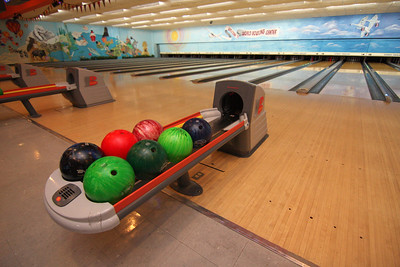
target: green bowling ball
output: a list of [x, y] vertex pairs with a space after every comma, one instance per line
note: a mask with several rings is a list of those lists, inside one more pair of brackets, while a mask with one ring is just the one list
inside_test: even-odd
[[133, 168], [137, 178], [141, 178], [146, 179], [153, 178], [162, 172], [168, 162], [166, 153], [163, 147], [157, 142], [153, 140], [141, 140], [132, 146], [127, 155], [127, 160]]
[[169, 161], [173, 163], [177, 163], [185, 158], [191, 154], [193, 146], [193, 142], [191, 137], [188, 132], [178, 127], [172, 127], [162, 132], [158, 140], [159, 144], [163, 147], [167, 154]]
[[86, 195], [89, 199], [95, 202], [107, 202], [114, 204], [125, 197], [133, 191], [133, 187], [135, 183], [135, 176], [134, 171], [130, 164], [125, 160], [121, 158], [113, 156], [107, 156], [94, 161], [88, 168], [84, 176], [83, 185]]

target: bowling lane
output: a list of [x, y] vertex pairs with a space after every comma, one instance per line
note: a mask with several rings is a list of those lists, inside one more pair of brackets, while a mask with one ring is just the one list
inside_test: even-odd
[[400, 71], [399, 71], [384, 63], [369, 63], [373, 69], [374, 69], [399, 97], [400, 97]]
[[[260, 85], [262, 88], [267, 89], [271, 88], [272, 89], [288, 90], [308, 78], [327, 67], [333, 63], [329, 61], [323, 61], [314, 64], [310, 66], [304, 68], [273, 79], [262, 83]], [[302, 63], [306, 63], [303, 60]]]
[[162, 75], [158, 78], [178, 78], [174, 75], [178, 75], [178, 77], [187, 76], [198, 74], [202, 73], [201, 74], [209, 72], [217, 71], [225, 69], [244, 67], [250, 65], [264, 63], [260, 60], [252, 61], [247, 60], [247, 61], [223, 62], [216, 63], [212, 64], [205, 64], [199, 65], [201, 64], [183, 65], [177, 66], [170, 68], [154, 68], [154, 70], [144, 71], [137, 71], [132, 73], [133, 76], [158, 75]]
[[310, 62], [308, 61], [296, 61], [298, 62], [294, 62], [287, 65], [279, 66], [271, 68], [253, 72], [234, 76], [228, 78], [228, 79], [237, 80], [248, 81], [253, 79], [256, 77], [260, 77], [268, 75], [275, 73], [279, 71], [285, 70], [302, 65]]
[[234, 72], [239, 71], [253, 69], [261, 67], [282, 62], [283, 61], [273, 61], [275, 60], [267, 61], [266, 59], [265, 63], [262, 63], [254, 65], [236, 68], [229, 69], [217, 71], [209, 72], [201, 74], [198, 74], [187, 76], [182, 77], [182, 78], [190, 80], [194, 80], [196, 79], [203, 78], [216, 75], [220, 75]]
[[360, 62], [345, 62], [338, 72], [337, 72], [319, 94], [334, 95], [347, 96], [360, 98], [371, 99], [370, 92], [369, 94], [368, 86], [363, 73], [362, 66]]

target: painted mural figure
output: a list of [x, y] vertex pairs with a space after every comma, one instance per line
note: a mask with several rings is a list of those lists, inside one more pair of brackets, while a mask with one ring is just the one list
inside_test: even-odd
[[142, 44], [143, 50], [142, 56], [143, 55], [149, 56], [149, 54], [147, 46], [148, 46], [146, 41], [145, 40]]
[[92, 42], [95, 42], [96, 41], [96, 37], [92, 29], [90, 33], [90, 38]]

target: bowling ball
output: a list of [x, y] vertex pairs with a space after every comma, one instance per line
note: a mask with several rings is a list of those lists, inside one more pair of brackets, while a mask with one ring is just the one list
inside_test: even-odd
[[166, 153], [163, 147], [157, 142], [153, 140], [141, 140], [132, 146], [127, 156], [127, 160], [133, 168], [137, 177], [146, 179], [153, 178], [162, 172], [168, 162]]
[[192, 139], [194, 148], [198, 148], [203, 146], [206, 144], [210, 141], [212, 136], [212, 132], [211, 127], [208, 122], [203, 119], [199, 118], [192, 118], [187, 121], [183, 124], [182, 129], [186, 130], [190, 135]]
[[116, 156], [125, 159], [127, 154], [132, 146], [138, 141], [134, 134], [126, 130], [117, 129], [111, 132], [106, 135], [102, 141], [101, 147], [104, 152], [106, 156]]
[[95, 202], [109, 202], [113, 205], [125, 197], [132, 192], [135, 181], [135, 176], [134, 171], [130, 164], [125, 160], [119, 157], [111, 156], [106, 156], [99, 159], [92, 163], [87, 170], [84, 176], [83, 185], [86, 196], [91, 200]]
[[62, 176], [65, 180], [72, 181], [82, 181], [85, 173], [88, 167], [95, 161], [100, 158], [105, 156], [101, 148], [94, 144], [90, 143], [76, 143], [65, 150], [60, 160], [59, 166]]
[[164, 148], [167, 154], [169, 161], [173, 163], [177, 163], [186, 157], [191, 154], [193, 146], [192, 140], [188, 132], [187, 132], [181, 128], [176, 127], [172, 127], [164, 131], [161, 134], [158, 140], [159, 144]]
[[159, 122], [152, 120], [147, 119], [149, 120], [143, 120], [136, 124], [132, 132], [137, 137], [138, 141], [146, 139], [148, 140], [152, 140], [157, 141], [159, 136], [162, 132], [163, 128]]

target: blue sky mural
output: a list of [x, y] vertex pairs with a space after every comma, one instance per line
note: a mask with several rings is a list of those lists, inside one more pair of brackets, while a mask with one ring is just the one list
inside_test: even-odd
[[[172, 42], [168, 35], [174, 30], [164, 31], [158, 31], [154, 38], [154, 42], [168, 44], [161, 46], [161, 51], [168, 52], [207, 52], [211, 51], [230, 52], [314, 52], [345, 53], [400, 53], [400, 13], [387, 13], [383, 14], [358, 15], [314, 18], [260, 22], [243, 24], [221, 25], [180, 29], [175, 30], [179, 36], [185, 36]], [[229, 45], [222, 45], [222, 43], [229, 43]], [[191, 43], [197, 43], [196, 47]], [[174, 47], [168, 46], [173, 43]]]
[[120, 57], [127, 56], [150, 55], [154, 54], [154, 47], [158, 43], [161, 52], [207, 53], [216, 52], [240, 53], [244, 52], [269, 53], [359, 53], [363, 54], [384, 53], [390, 53], [400, 56], [400, 13], [386, 13], [382, 14], [358, 15], [300, 19], [224, 25], [209, 25], [202, 27], [195, 27], [155, 31], [85, 25], [42, 22], [8, 21], [0, 20], [0, 62], [7, 63], [59, 60], [60, 61], [79, 60], [83, 58], [114, 56]]

